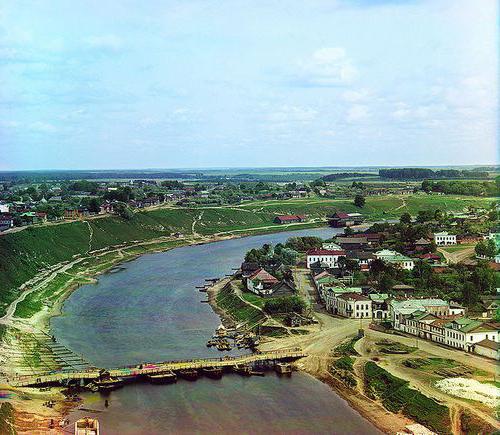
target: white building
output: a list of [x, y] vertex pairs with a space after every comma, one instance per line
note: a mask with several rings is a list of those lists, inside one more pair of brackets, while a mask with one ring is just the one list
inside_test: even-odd
[[338, 261], [340, 257], [345, 257], [347, 252], [340, 250], [312, 249], [307, 252], [307, 268], [310, 268], [312, 264], [318, 262], [326, 264], [330, 268], [334, 268], [338, 267]]
[[418, 312], [425, 313], [430, 313], [436, 316], [449, 316], [449, 303], [441, 299], [429, 298], [427, 299], [410, 299], [401, 301], [395, 300], [390, 301], [389, 306], [389, 316], [394, 329], [405, 332], [412, 333], [408, 328], [406, 321], [407, 317]]
[[361, 294], [363, 290], [359, 287], [348, 287], [335, 286], [331, 287], [324, 288], [324, 298], [327, 311], [334, 314], [338, 314], [338, 299], [342, 294], [351, 293]]
[[372, 301], [367, 297], [357, 293], [345, 293], [338, 296], [337, 301], [337, 310], [336, 314], [346, 317], [355, 318], [372, 318]]
[[442, 232], [438, 233], [434, 233], [434, 240], [437, 246], [442, 246], [455, 245], [457, 244], [457, 240], [456, 235], [449, 234], [448, 232]]
[[474, 350], [475, 345], [484, 340], [490, 340], [498, 343], [500, 332], [496, 324], [474, 320], [463, 317], [445, 324], [445, 344], [460, 349], [470, 352]]
[[385, 262], [406, 270], [413, 270], [414, 266], [414, 260], [411, 258], [403, 255], [395, 251], [387, 249], [383, 249], [383, 250], [375, 252], [375, 257]]
[[493, 359], [498, 360], [500, 359], [499, 350], [499, 343], [488, 339], [486, 339], [474, 345], [474, 352], [479, 355], [487, 357]]

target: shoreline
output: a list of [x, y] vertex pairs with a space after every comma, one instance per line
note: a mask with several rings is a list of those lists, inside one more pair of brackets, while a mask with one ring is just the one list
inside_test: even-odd
[[[310, 376], [326, 385], [355, 411], [374, 426], [375, 428], [384, 433], [394, 433], [405, 428], [406, 425], [416, 423], [408, 418], [401, 415], [392, 413], [384, 408], [380, 403], [367, 397], [358, 390], [347, 387], [343, 382], [328, 371], [322, 370], [321, 366], [314, 364], [305, 366], [300, 360], [296, 366], [298, 370]], [[218, 306], [216, 300], [218, 292], [228, 284], [235, 276], [227, 277], [208, 287], [207, 291], [209, 303], [213, 311], [220, 317], [223, 324], [236, 324], [230, 313]], [[283, 337], [278, 337], [267, 343], [268, 347], [265, 350], [279, 349], [286, 341]], [[306, 358], [314, 358], [314, 355]]]
[[[116, 245], [79, 255], [70, 260], [53, 265], [42, 271], [23, 284], [20, 288], [25, 289], [28, 282], [34, 282], [36, 287], [40, 285], [42, 289], [48, 284], [60, 273], [64, 273], [66, 268], [94, 257], [101, 257], [107, 254], [116, 253], [139, 247], [145, 248], [144, 252], [128, 253], [124, 257], [114, 259], [102, 269], [92, 273], [92, 267], [86, 267], [79, 272], [79, 276], [85, 278], [87, 282], [75, 282], [76, 276], [60, 286], [67, 286], [57, 297], [51, 306], [38, 311], [29, 318], [15, 317], [15, 310], [9, 318], [0, 318], [0, 325], [17, 331], [22, 334], [37, 332], [50, 336], [50, 319], [62, 315], [65, 301], [81, 286], [97, 282], [99, 276], [104, 274], [121, 265], [134, 260], [143, 255], [165, 252], [175, 248], [190, 246], [201, 245], [240, 238], [291, 231], [296, 231], [326, 227], [325, 222], [316, 222], [304, 224], [293, 224], [277, 227], [250, 228], [243, 230], [236, 230], [204, 236], [199, 234], [190, 235], [182, 239], [168, 236], [136, 242], [129, 245]], [[59, 422], [64, 420], [71, 411], [81, 405], [81, 402], [68, 402], [62, 392], [64, 387], [54, 387], [48, 392], [40, 392], [38, 388], [17, 388], [9, 385], [7, 376], [3, 373], [4, 381], [0, 381], [0, 391], [7, 392], [12, 398], [9, 402], [13, 403], [16, 428], [19, 434], [45, 434], [45, 430], [39, 430], [42, 426], [48, 429], [52, 420], [57, 432]], [[11, 374], [15, 373], [19, 366], [5, 359], [3, 369]], [[43, 405], [47, 401], [54, 401], [55, 405], [52, 409]], [[8, 349], [2, 335], [1, 349]], [[173, 246], [160, 246], [166, 243], [173, 243]], [[31, 289], [26, 292], [26, 296], [35, 291]]]
[[[210, 236], [192, 235], [181, 239], [177, 238], [165, 237], [143, 241], [129, 245], [117, 245], [95, 251], [91, 251], [83, 258], [79, 257], [65, 264], [84, 261], [94, 254], [98, 257], [139, 247], [145, 248], [143, 252], [129, 253], [121, 258], [116, 257], [102, 269], [92, 272], [92, 267], [87, 267], [79, 272], [89, 282], [70, 282], [53, 303], [49, 309], [40, 311], [28, 318], [14, 318], [11, 326], [18, 327], [20, 323], [24, 328], [31, 327], [50, 335], [50, 319], [63, 314], [63, 305], [73, 292], [83, 285], [87, 285], [97, 282], [99, 276], [110, 272], [121, 265], [134, 260], [143, 255], [165, 252], [175, 248], [182, 247], [208, 244], [222, 241], [283, 232], [322, 228], [328, 228], [323, 221], [304, 225], [294, 224], [282, 227], [239, 230], [225, 233], [216, 233]], [[44, 416], [46, 424], [49, 417], [57, 422], [64, 419], [73, 409], [81, 405], [81, 401], [68, 404], [61, 392], [64, 388], [56, 387], [52, 393], [40, 396], [44, 398], [49, 397], [56, 402], [56, 407], [47, 413], [48, 408], [43, 407], [40, 400], [35, 399], [41, 394], [33, 389], [25, 389], [19, 390], [12, 387], [12, 391], [35, 397], [25, 411], [26, 403], [18, 402], [15, 407], [16, 419], [23, 421], [34, 414], [37, 418]], [[207, 288], [207, 294], [211, 308], [225, 324], [235, 324], [232, 318], [222, 309], [217, 306], [215, 299], [217, 291], [230, 281], [234, 276], [222, 278]], [[331, 386], [335, 393], [348, 402], [350, 406], [377, 427], [374, 421], [366, 416], [362, 409], [351, 402], [348, 394], [335, 388], [319, 376], [305, 370], [303, 371], [318, 380]], [[175, 245], [166, 247], [160, 244], [172, 243]], [[71, 281], [76, 280], [75, 275]], [[278, 338], [277, 343], [281, 342]]]

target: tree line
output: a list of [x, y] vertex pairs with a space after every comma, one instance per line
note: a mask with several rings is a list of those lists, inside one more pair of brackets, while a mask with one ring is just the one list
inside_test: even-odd
[[392, 168], [390, 169], [379, 169], [379, 177], [384, 178], [401, 180], [410, 179], [414, 180], [433, 179], [448, 179], [452, 178], [459, 179], [473, 178], [480, 179], [488, 179], [488, 172], [483, 171], [469, 170], [444, 169], [440, 170], [435, 170], [424, 168]]

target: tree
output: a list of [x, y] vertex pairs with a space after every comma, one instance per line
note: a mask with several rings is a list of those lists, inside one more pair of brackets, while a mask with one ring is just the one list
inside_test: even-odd
[[412, 220], [411, 216], [408, 212], [404, 213], [400, 216], [400, 223], [403, 224], [410, 224]]
[[88, 208], [90, 212], [97, 213], [100, 211], [100, 203], [99, 199], [95, 198], [93, 198], [89, 201], [88, 206]]
[[344, 234], [346, 235], [350, 235], [354, 234], [354, 230], [350, 227], [345, 227], [344, 230]]
[[287, 313], [294, 312], [301, 313], [305, 310], [306, 306], [305, 302], [301, 298], [297, 296], [287, 296], [283, 297], [280, 297], [267, 300], [264, 305], [264, 310], [269, 313]]
[[422, 190], [428, 193], [432, 191], [433, 183], [432, 181], [425, 179], [422, 183]]
[[363, 195], [358, 194], [358, 195], [355, 196], [354, 201], [354, 205], [360, 208], [364, 207], [366, 201]]
[[128, 220], [132, 220], [134, 218], [134, 214], [133, 212], [126, 204], [122, 203], [119, 203], [114, 206], [114, 210], [118, 215], [124, 219]]
[[320, 237], [307, 236], [302, 237], [292, 237], [288, 239], [285, 245], [288, 248], [301, 252], [305, 252], [311, 249], [317, 248], [321, 248], [323, 241]]
[[495, 257], [496, 253], [496, 246], [494, 241], [492, 240], [484, 240], [486, 241], [481, 241], [476, 245], [475, 250], [477, 256], [482, 257], [491, 258]]

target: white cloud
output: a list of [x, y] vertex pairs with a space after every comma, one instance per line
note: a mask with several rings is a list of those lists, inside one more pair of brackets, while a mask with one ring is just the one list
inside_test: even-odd
[[334, 86], [345, 85], [353, 82], [359, 75], [357, 68], [355, 67], [343, 48], [339, 47], [327, 47], [316, 50], [308, 60], [301, 63], [303, 74], [303, 79], [308, 85], [319, 86]]
[[369, 117], [370, 115], [369, 109], [368, 106], [364, 105], [357, 104], [350, 107], [347, 112], [346, 119], [349, 122], [355, 122], [363, 120]]
[[84, 42], [87, 47], [91, 49], [104, 50], [113, 51], [117, 51], [121, 49], [123, 45], [122, 39], [117, 36], [112, 34], [106, 35], [96, 35], [85, 38]]

